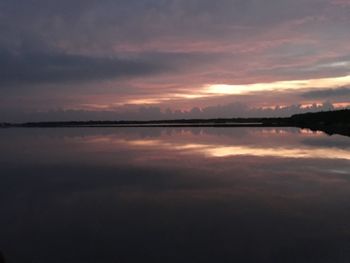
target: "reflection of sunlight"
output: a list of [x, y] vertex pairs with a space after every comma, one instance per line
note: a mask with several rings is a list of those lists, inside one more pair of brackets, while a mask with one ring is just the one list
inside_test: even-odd
[[238, 146], [229, 146], [210, 144], [178, 143], [168, 142], [160, 140], [138, 140], [134, 141], [123, 141], [129, 145], [138, 146], [153, 147], [163, 149], [183, 151], [186, 153], [195, 153], [210, 157], [250, 156], [263, 157], [290, 158], [308, 158], [331, 159], [343, 159], [350, 160], [350, 151], [333, 148], [321, 148], [300, 146], [299, 148], [284, 147], [277, 147], [273, 148], [265, 147], [256, 147], [240, 145]]
[[97, 137], [93, 137], [89, 138], [88, 142], [91, 143], [104, 143], [108, 142], [106, 143], [110, 142], [110, 138], [108, 137], [104, 137], [101, 136]]
[[298, 149], [294, 148], [259, 148], [242, 146], [232, 147], [227, 147], [224, 146], [220, 147], [211, 148], [205, 149], [205, 153], [210, 156], [215, 157], [237, 156], [241, 155], [245, 155], [267, 157], [293, 158], [306, 158], [341, 159], [345, 159], [350, 160], [350, 152], [348, 151], [337, 149], [328, 149], [302, 148]]
[[159, 140], [134, 140], [126, 142], [130, 145], [139, 146], [151, 146], [160, 145], [163, 143]]
[[207, 148], [207, 145], [201, 144], [186, 144], [182, 145], [176, 146], [176, 149], [183, 150], [190, 150], [195, 149], [193, 150], [203, 149]]
[[331, 169], [329, 170], [331, 173], [342, 174], [346, 175], [350, 174], [350, 169]]

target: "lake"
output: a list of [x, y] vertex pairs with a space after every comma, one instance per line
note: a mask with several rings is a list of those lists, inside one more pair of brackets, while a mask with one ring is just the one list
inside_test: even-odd
[[292, 128], [52, 128], [0, 129], [0, 249], [6, 263], [35, 262], [65, 263], [160, 262], [292, 262], [298, 263], [350, 262], [350, 137], [336, 135], [328, 136], [323, 133]]

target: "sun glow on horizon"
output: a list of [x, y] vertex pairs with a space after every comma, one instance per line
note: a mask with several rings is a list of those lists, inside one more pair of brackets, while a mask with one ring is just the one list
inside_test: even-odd
[[318, 88], [316, 89], [329, 88], [340, 87], [344, 85], [350, 84], [350, 75], [340, 77], [315, 79], [301, 80], [279, 81], [267, 83], [259, 83], [239, 85], [220, 84], [206, 85], [203, 89], [203, 93], [214, 95], [238, 95], [250, 93], [254, 92], [271, 91], [281, 91], [290, 90], [305, 89]]
[[270, 92], [274, 91], [279, 92], [295, 90], [324, 89], [338, 88], [350, 84], [350, 75], [346, 75], [348, 76], [325, 78], [298, 80], [292, 80], [269, 82], [265, 82], [249, 84], [242, 84], [238, 85], [232, 84], [206, 84], [200, 88], [186, 89], [176, 93], [161, 93], [156, 96], [148, 98], [131, 98], [124, 102], [118, 103], [123, 105], [130, 104], [135, 105], [160, 104], [166, 102], [178, 100], [191, 100], [229, 95], [242, 95], [263, 92]]

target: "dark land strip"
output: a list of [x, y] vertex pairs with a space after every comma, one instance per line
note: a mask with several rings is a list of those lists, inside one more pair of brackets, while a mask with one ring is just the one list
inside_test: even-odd
[[346, 136], [350, 136], [350, 109], [312, 113], [298, 114], [285, 118], [228, 118], [206, 119], [155, 120], [147, 121], [79, 121], [57, 122], [32, 122], [16, 124], [10, 123], [0, 123], [0, 127], [5, 128], [17, 127], [22, 128], [70, 128], [105, 127], [103, 128], [112, 127], [169, 127], [289, 127], [306, 128], [315, 131], [322, 131], [329, 135], [338, 134]]

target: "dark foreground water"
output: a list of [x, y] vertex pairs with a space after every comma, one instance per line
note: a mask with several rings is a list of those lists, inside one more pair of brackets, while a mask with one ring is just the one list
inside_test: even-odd
[[0, 250], [8, 263], [36, 262], [60, 263], [159, 262], [270, 262], [323, 263], [350, 262], [350, 137], [330, 136], [298, 129], [220, 128], [169, 129], [165, 128], [86, 128], [56, 129], [0, 129]]

